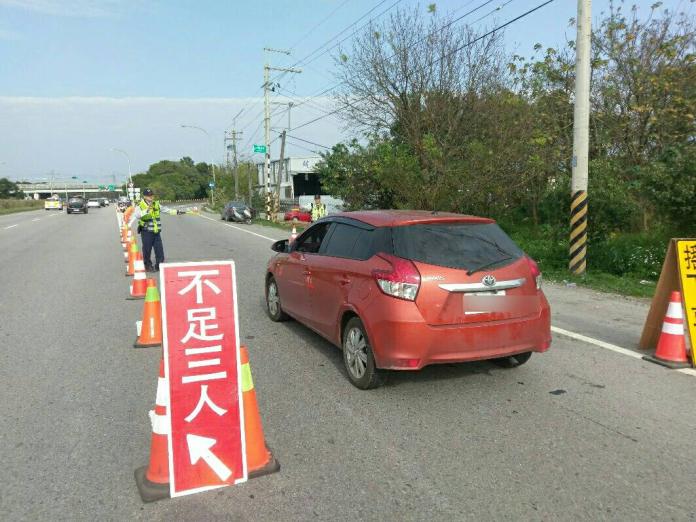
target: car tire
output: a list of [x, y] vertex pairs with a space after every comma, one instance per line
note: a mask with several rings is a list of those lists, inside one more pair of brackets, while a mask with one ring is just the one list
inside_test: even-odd
[[273, 277], [269, 277], [266, 284], [266, 310], [270, 319], [275, 322], [281, 322], [287, 320], [289, 317], [282, 309], [277, 283]]
[[520, 366], [525, 363], [530, 359], [532, 353], [530, 350], [529, 352], [525, 352], [511, 356], [494, 359], [493, 358], [492, 362], [497, 365], [504, 368], [514, 368]]
[[348, 322], [344, 329], [342, 341], [343, 357], [344, 363], [349, 379], [353, 385], [360, 389], [365, 390], [378, 387], [382, 384], [383, 380], [382, 378], [383, 374], [376, 366], [370, 342], [363, 324], [361, 320], [357, 317], [352, 317]]

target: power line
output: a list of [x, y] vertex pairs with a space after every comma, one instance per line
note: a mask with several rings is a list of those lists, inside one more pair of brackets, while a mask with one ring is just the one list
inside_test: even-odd
[[[306, 65], [316, 60], [338, 46], [346, 40], [356, 34], [370, 23], [372, 19], [342, 40], [308, 62], [305, 63], [306, 60], [346, 32], [386, 2], [388, 0], [383, 0], [339, 33], [331, 38], [300, 60], [294, 63], [293, 67], [300, 64]], [[456, 18], [450, 21], [417, 42], [419, 43], [430, 37], [440, 31], [448, 27], [492, 3], [495, 0], [486, 0], [486, 1]], [[293, 105], [295, 107], [305, 104], [309, 104], [311, 98], [316, 98], [334, 90], [344, 84], [344, 81], [340, 81], [326, 88], [323, 88], [318, 92]], [[301, 41], [345, 4], [347, 0], [341, 4], [303, 37], [299, 40]], [[507, 2], [475, 21], [475, 23], [500, 10], [514, 0], [508, 0]], [[377, 15], [375, 19], [380, 17], [403, 0], [397, 0], [385, 10]], [[263, 110], [248, 122], [241, 130], [246, 130], [263, 112]], [[315, 106], [316, 109], [324, 112], [327, 117], [336, 113], [337, 111], [326, 113], [325, 110]], [[469, 6], [475, 1], [471, 0], [454, 12]], [[270, 81], [275, 81], [283, 77], [287, 73], [281, 73]], [[256, 106], [262, 102], [258, 99], [249, 109], [250, 112]], [[296, 96], [300, 96], [286, 88], [280, 88]], [[254, 136], [252, 134], [248, 141], [253, 140]], [[298, 44], [298, 40], [292, 47]], [[284, 109], [284, 113], [290, 109]]]
[[[496, 27], [482, 35], [463, 45], [455, 49], [446, 55], [442, 56], [432, 63], [437, 63], [441, 61], [445, 58], [466, 48], [512, 24], [526, 17], [556, 0], [548, 0], [514, 18], [503, 24]], [[337, 113], [346, 108], [344, 107], [339, 107], [339, 108], [324, 115], [310, 120], [290, 129], [292, 131], [299, 129], [312, 124], [320, 120]], [[354, 104], [364, 100], [369, 96], [364, 96], [355, 101]]]
[[303, 142], [330, 150], [332, 148], [327, 146], [314, 142], [301, 138], [287, 134], [285, 138], [291, 138], [294, 140], [302, 141]]
[[[487, 0], [458, 17], [448, 22], [437, 28], [424, 37], [416, 41], [415, 44], [420, 43], [431, 37], [441, 31], [462, 20], [468, 16], [478, 11], [491, 3], [495, 0]], [[479, 18], [472, 23], [476, 23], [486, 18], [492, 14], [504, 8], [514, 0], [508, 0], [508, 1]], [[312, 95], [308, 98], [320, 96], [337, 88], [345, 83], [345, 81], [340, 81], [335, 84], [323, 90], [318, 94]], [[467, 7], [472, 4], [474, 0], [472, 0], [453, 12]], [[367, 23], [350, 35], [346, 39], [355, 34], [367, 25]], [[345, 39], [326, 51], [327, 52], [339, 45], [345, 40]], [[295, 107], [308, 102], [304, 101], [295, 105]], [[392, 54], [388, 59], [392, 58], [397, 54]], [[288, 89], [283, 89], [291, 93]]]
[[556, 0], [548, 0], [542, 3], [520, 15], [478, 37], [443, 56], [433, 63], [437, 63], [445, 58], [462, 50], [470, 46], [486, 37], [491, 35], [515, 22], [520, 20], [551, 3]]
[[[309, 152], [311, 152], [315, 154], [321, 154], [321, 152], [309, 148], [304, 146], [297, 143], [292, 143], [293, 146]], [[286, 138], [287, 140], [287, 135]]]
[[[382, 0], [370, 10], [369, 10], [359, 18], [336, 35], [332, 37], [303, 58], [294, 63], [291, 67], [304, 64], [310, 57], [328, 45], [334, 40], [356, 25], [362, 20], [385, 3], [388, 0]], [[379, 17], [385, 13], [403, 0], [396, 0], [390, 7], [378, 15]], [[284, 73], [275, 77], [270, 81], [276, 81], [284, 76]], [[322, 54], [312, 59], [309, 63], [316, 60], [316, 59], [326, 53], [322, 53]]]
[[346, 4], [351, 0], [344, 0], [341, 4], [336, 7], [333, 11], [313, 27], [298, 40], [288, 48], [294, 49], [299, 43], [303, 41], [319, 27], [324, 23], [339, 10]]

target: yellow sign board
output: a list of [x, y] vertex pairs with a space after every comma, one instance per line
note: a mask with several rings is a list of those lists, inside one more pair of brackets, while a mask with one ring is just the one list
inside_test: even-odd
[[696, 240], [677, 240], [677, 254], [682, 295], [685, 315], [686, 331], [691, 342], [691, 353], [693, 365], [696, 366], [696, 349], [695, 345], [696, 341]]
[[644, 350], [654, 350], [661, 334], [662, 326], [672, 291], [681, 291], [682, 304], [685, 315], [685, 336], [690, 342], [693, 365], [696, 367], [696, 238], [676, 238], [669, 241], [662, 269], [645, 323], [639, 344], [640, 348]]

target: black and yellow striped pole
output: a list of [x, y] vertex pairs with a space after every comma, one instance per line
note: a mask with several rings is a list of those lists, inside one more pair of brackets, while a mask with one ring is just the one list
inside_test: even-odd
[[587, 191], [583, 190], [579, 190], [572, 193], [571, 208], [571, 214], [570, 249], [569, 247], [570, 259], [569, 268], [572, 273], [576, 275], [583, 275], [586, 269], [587, 241], [587, 220], [588, 204]]
[[576, 67], [574, 113], [573, 146], [571, 196], [570, 240], [569, 253], [569, 269], [573, 275], [584, 275], [587, 264], [588, 190], [589, 127], [590, 63], [591, 37], [591, 0], [578, 0], [577, 9]]

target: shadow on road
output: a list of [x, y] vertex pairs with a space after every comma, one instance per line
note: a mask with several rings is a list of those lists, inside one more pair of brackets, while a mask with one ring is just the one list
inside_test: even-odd
[[[465, 363], [450, 363], [430, 365], [418, 371], [408, 371], [384, 370], [384, 387], [393, 387], [410, 383], [441, 381], [460, 379], [476, 375], [485, 375], [493, 377], [494, 373], [506, 371], [487, 361], [476, 361]], [[340, 373], [344, 378], [348, 379], [344, 364], [341, 350], [307, 327], [291, 319], [282, 324], [295, 336], [324, 356]], [[260, 303], [262, 308], [261, 313], [265, 314], [265, 301], [261, 299]]]

